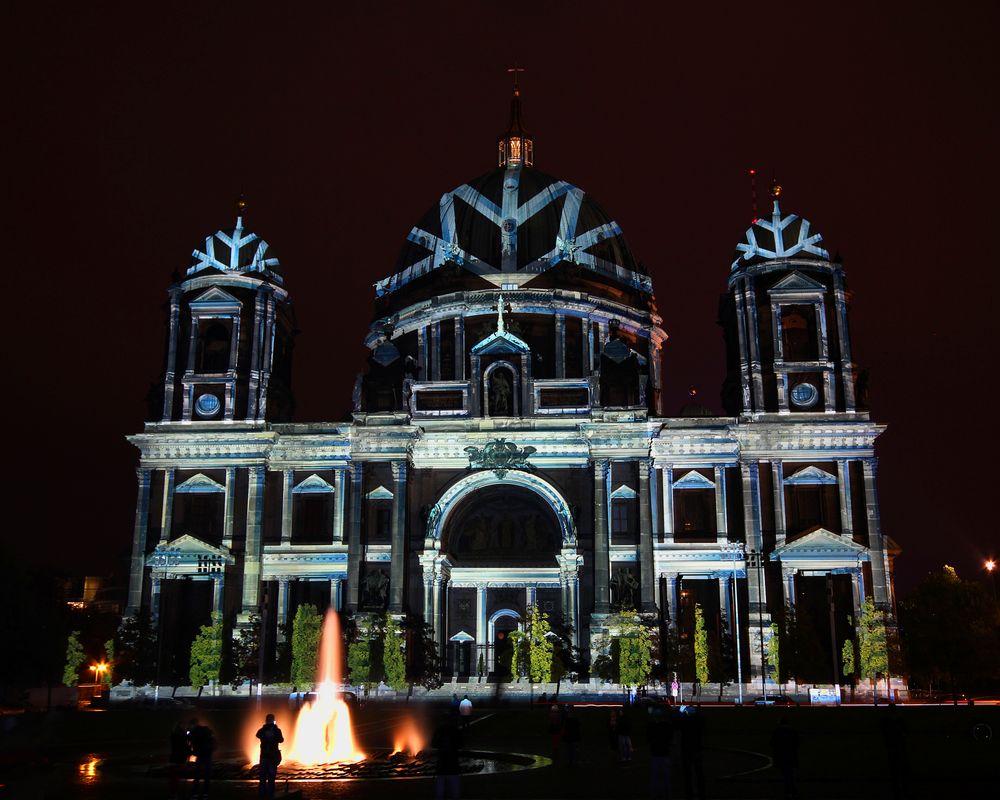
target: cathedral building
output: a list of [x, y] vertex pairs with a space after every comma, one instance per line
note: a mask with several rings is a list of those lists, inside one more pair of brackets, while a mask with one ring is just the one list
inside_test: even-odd
[[[720, 316], [728, 356], [721, 417], [693, 403], [672, 417], [664, 407], [664, 328], [649, 276], [631, 254], [618, 223], [580, 187], [539, 172], [515, 87], [508, 130], [496, 142], [496, 168], [439, 196], [408, 234], [394, 271], [374, 283], [374, 314], [364, 340], [370, 351], [366, 369], [356, 380], [350, 421], [293, 422], [294, 266], [287, 274], [269, 244], [246, 228], [242, 206], [234, 225], [205, 238], [182, 279], [170, 287], [167, 350], [156, 416], [130, 440], [140, 453], [137, 504], [126, 615], [147, 610], [161, 630], [161, 681], [184, 675], [194, 629], [218, 612], [231, 632], [261, 619], [269, 642], [281, 641], [299, 604], [332, 605], [350, 616], [383, 611], [420, 617], [433, 629], [449, 675], [475, 675], [479, 663], [498, 676], [501, 651], [532, 605], [542, 608], [591, 659], [621, 610], [634, 609], [666, 635], [690, 636], [697, 604], [717, 640], [737, 643], [745, 682], [761, 677], [771, 623], [793, 610], [832, 654], [851, 636], [865, 597], [892, 613], [892, 558], [896, 552], [880, 529], [874, 444], [883, 427], [870, 420], [851, 352], [846, 273], [808, 220], [782, 210], [775, 186], [772, 212], [747, 228], [731, 264], [719, 264]], [[830, 669], [816, 679], [833, 683]]]

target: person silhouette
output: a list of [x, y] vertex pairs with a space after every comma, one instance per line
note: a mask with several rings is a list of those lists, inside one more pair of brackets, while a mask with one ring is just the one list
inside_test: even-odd
[[257, 732], [256, 737], [260, 740], [259, 781], [258, 793], [260, 797], [274, 798], [275, 793], [275, 782], [277, 769], [282, 759], [279, 745], [284, 741], [282, 732], [275, 722], [274, 714], [266, 714], [265, 723]]

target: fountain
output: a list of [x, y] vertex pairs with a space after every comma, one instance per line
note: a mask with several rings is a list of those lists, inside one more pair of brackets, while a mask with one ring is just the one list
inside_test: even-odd
[[341, 642], [339, 618], [337, 612], [330, 607], [326, 613], [321, 634], [319, 664], [317, 676], [317, 699], [300, 709], [289, 754], [290, 760], [309, 766], [339, 762], [355, 762], [363, 760], [366, 755], [357, 748], [351, 724], [350, 710], [339, 693], [342, 682], [341, 665]]

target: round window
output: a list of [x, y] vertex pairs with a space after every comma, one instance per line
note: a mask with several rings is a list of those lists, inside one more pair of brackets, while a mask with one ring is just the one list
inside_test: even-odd
[[809, 383], [804, 382], [796, 385], [791, 389], [791, 399], [793, 404], [802, 408], [808, 408], [813, 406], [817, 402], [819, 393], [816, 387]]
[[202, 417], [210, 417], [216, 414], [220, 408], [220, 401], [215, 395], [209, 394], [202, 394], [197, 398], [195, 406], [196, 413]]

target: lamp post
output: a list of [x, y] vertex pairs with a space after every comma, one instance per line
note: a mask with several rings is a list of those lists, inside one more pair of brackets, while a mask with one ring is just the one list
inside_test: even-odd
[[737, 669], [738, 691], [739, 704], [743, 705], [742, 674], [739, 615], [738, 606], [738, 592], [736, 562], [737, 555], [742, 557], [744, 553], [744, 545], [740, 542], [727, 542], [720, 545], [721, 552], [730, 556], [732, 560], [734, 609], [735, 653]]
[[765, 658], [763, 615], [764, 604], [762, 597], [762, 590], [763, 578], [762, 574], [763, 566], [763, 559], [764, 555], [762, 551], [752, 550], [748, 554], [753, 562], [757, 570], [758, 576], [757, 586], [758, 590], [758, 616], [760, 643], [761, 661], [761, 675], [762, 695], [765, 703], [767, 699], [766, 684], [767, 665]]

